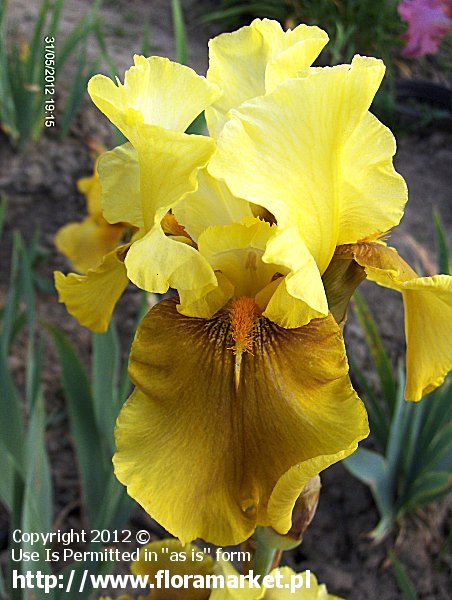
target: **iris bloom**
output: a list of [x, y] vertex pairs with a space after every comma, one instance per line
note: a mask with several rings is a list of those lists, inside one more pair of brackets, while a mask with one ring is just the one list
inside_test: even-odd
[[[93, 101], [130, 141], [102, 157], [99, 164], [105, 217], [110, 223], [126, 222], [137, 229], [130, 243], [107, 255], [100, 267], [79, 278], [56, 276], [60, 298], [82, 323], [103, 328], [128, 278], [144, 290], [161, 293], [175, 287], [179, 296], [154, 306], [138, 329], [131, 353], [129, 372], [136, 387], [117, 420], [115, 474], [128, 488], [129, 494], [184, 543], [199, 537], [220, 545], [235, 544], [248, 538], [258, 525], [270, 526], [283, 535], [291, 528], [293, 507], [305, 483], [326, 467], [350, 454], [368, 433], [366, 411], [350, 384], [342, 330], [350, 295], [365, 276], [402, 292], [406, 307], [408, 350], [408, 397], [415, 399], [440, 382], [451, 365], [451, 353], [445, 342], [451, 327], [450, 277], [419, 278], [380, 238], [400, 220], [406, 199], [406, 185], [391, 165], [395, 148], [394, 137], [368, 110], [385, 70], [381, 60], [356, 56], [352, 64], [329, 68], [310, 68], [328, 37], [316, 27], [301, 26], [285, 33], [276, 22], [255, 20], [250, 26], [211, 41], [208, 79], [165, 59], [136, 57], [122, 84], [97, 75], [88, 86]], [[204, 109], [211, 137], [185, 135], [184, 129]]]
[[[138, 560], [132, 563], [131, 568], [132, 573], [137, 576], [147, 576], [150, 584], [157, 587], [156, 574], [159, 570], [169, 571], [170, 576], [190, 576], [205, 584], [207, 576], [214, 575], [221, 575], [228, 583], [228, 577], [231, 577], [230, 581], [238, 581], [239, 575], [229, 562], [222, 560], [215, 563], [209, 555], [201, 552], [199, 548], [190, 544], [183, 546], [176, 539], [166, 539], [150, 543], [140, 549]], [[256, 600], [260, 599], [271, 600], [283, 600], [287, 598], [298, 600], [341, 600], [335, 596], [329, 595], [325, 586], [318, 583], [314, 575], [309, 575], [310, 588], [300, 588], [293, 592], [288, 589], [272, 589], [245, 587], [238, 589], [229, 588], [203, 589], [195, 587], [160, 589], [156, 587], [146, 595], [140, 595], [138, 600]], [[291, 577], [296, 575], [294, 571], [286, 566], [278, 569], [274, 569], [270, 574], [274, 579], [279, 573], [280, 585], [290, 585]], [[172, 553], [184, 553], [186, 560], [182, 561], [169, 560]], [[157, 560], [145, 560], [145, 551], [150, 556], [157, 552]], [[118, 600], [133, 600], [131, 596], [121, 596]], [[306, 573], [301, 573], [304, 582], [306, 580]], [[111, 600], [109, 597], [103, 600]]]
[[405, 35], [407, 43], [403, 51], [404, 56], [417, 57], [421, 57], [427, 54], [433, 54], [437, 52], [442, 38], [447, 34], [452, 32], [452, 4], [450, 0], [402, 0], [398, 7], [398, 11], [401, 17], [409, 26], [408, 30]]
[[102, 215], [101, 196], [101, 190], [96, 161], [92, 176], [79, 179], [77, 183], [78, 190], [86, 197], [88, 216], [81, 222], [69, 223], [58, 230], [55, 239], [55, 243], [59, 251], [70, 260], [75, 270], [81, 273], [85, 273], [90, 269], [95, 268], [101, 263], [104, 256], [118, 245], [124, 232], [123, 224], [109, 224]]

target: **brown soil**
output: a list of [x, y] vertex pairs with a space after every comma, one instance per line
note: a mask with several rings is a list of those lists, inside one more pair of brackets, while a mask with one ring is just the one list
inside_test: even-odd
[[[332, 592], [354, 600], [370, 599], [393, 600], [401, 597], [392, 570], [387, 561], [387, 551], [393, 546], [415, 585], [420, 598], [432, 600], [449, 598], [450, 582], [448, 578], [447, 545], [450, 523], [447, 505], [435, 506], [412, 518], [382, 544], [375, 546], [366, 534], [377, 524], [378, 516], [368, 489], [354, 479], [338, 464], [323, 475], [323, 488], [318, 511], [301, 547], [285, 555], [284, 561], [297, 570], [311, 569]], [[8, 198], [8, 207], [5, 236], [0, 247], [0, 305], [5, 297], [11, 248], [11, 233], [17, 228], [28, 242], [37, 230], [41, 231], [41, 243], [49, 255], [39, 272], [50, 279], [55, 269], [67, 271], [70, 265], [54, 250], [53, 239], [58, 228], [70, 221], [81, 220], [85, 210], [84, 198], [76, 191], [75, 180], [91, 173], [92, 165], [86, 141], [93, 138], [107, 145], [111, 143], [110, 131], [104, 119], [87, 103], [67, 139], [61, 143], [53, 130], [21, 157], [13, 153], [4, 137], [0, 138], [0, 192]], [[394, 233], [391, 240], [409, 261], [419, 264], [423, 249], [432, 262], [435, 256], [432, 208], [438, 207], [446, 228], [451, 234], [452, 214], [450, 199], [450, 168], [452, 153], [449, 135], [439, 132], [421, 137], [405, 137], [400, 142], [395, 166], [408, 182], [410, 199], [402, 225]], [[71, 441], [68, 431], [55, 352], [48, 342], [43, 383], [49, 414], [62, 416], [49, 428], [48, 443], [56, 495], [55, 518], [63, 528], [80, 528], [80, 493]], [[162, 0], [144, 1], [109, 0], [103, 10], [108, 46], [120, 72], [129, 66], [133, 52], [139, 50], [143, 20], [151, 19], [152, 53], [174, 57], [169, 2]], [[398, 294], [365, 283], [364, 288], [393, 361], [404, 354], [402, 305]], [[39, 317], [61, 327], [77, 345], [85, 364], [89, 362], [89, 334], [77, 325], [52, 294], [38, 293]], [[188, 29], [191, 63], [200, 73], [205, 72], [207, 62], [206, 47], [207, 33], [192, 23]], [[121, 338], [125, 338], [132, 330], [138, 300], [136, 291], [130, 290], [118, 308]], [[370, 368], [359, 328], [351, 318], [346, 333], [349, 350], [370, 375]], [[14, 17], [20, 20], [20, 30], [26, 32], [35, 17], [37, 1], [16, 0], [12, 5]], [[20, 385], [25, 361], [25, 347], [20, 337], [15, 345], [11, 365]], [[65, 30], [90, 3], [84, 0], [68, 0], [63, 25]], [[162, 531], [137, 508], [134, 518], [138, 525], [149, 527], [160, 535]], [[7, 520], [3, 514], [0, 523], [4, 534]]]

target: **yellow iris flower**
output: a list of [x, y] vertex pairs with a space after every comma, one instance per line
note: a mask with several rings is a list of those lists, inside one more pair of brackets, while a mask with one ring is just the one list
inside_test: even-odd
[[[138, 559], [132, 563], [131, 568], [132, 573], [137, 576], [148, 576], [148, 583], [155, 587], [147, 595], [139, 595], [139, 600], [256, 600], [260, 599], [271, 600], [282, 600], [290, 598], [297, 600], [340, 600], [339, 598], [328, 593], [325, 585], [319, 584], [314, 574], [310, 573], [309, 578], [310, 587], [300, 587], [293, 591], [289, 589], [291, 578], [296, 575], [292, 569], [285, 567], [275, 569], [270, 573], [271, 577], [278, 580], [278, 585], [289, 586], [285, 589], [246, 587], [246, 581], [243, 588], [235, 589], [230, 588], [202, 589], [190, 585], [182, 588], [158, 588], [156, 577], [158, 571], [168, 571], [169, 576], [182, 576], [201, 577], [205, 583], [207, 575], [222, 576], [227, 583], [229, 577], [237, 581], [239, 575], [230, 563], [223, 560], [214, 562], [210, 555], [201, 552], [199, 548], [191, 544], [183, 546], [177, 539], [164, 539], [148, 544], [140, 549]], [[186, 559], [182, 561], [171, 560], [170, 555], [183, 553]], [[120, 596], [119, 600], [132, 600], [132, 596]], [[306, 572], [299, 574], [306, 582]], [[146, 553], [154, 560], [145, 560]], [[108, 597], [100, 600], [112, 600]]]
[[56, 248], [70, 260], [75, 270], [81, 273], [85, 273], [89, 270], [98, 266], [105, 255], [118, 245], [124, 232], [124, 226], [120, 224], [109, 224], [102, 215], [101, 196], [101, 189], [99, 177], [97, 170], [98, 161], [96, 160], [92, 176], [79, 179], [77, 183], [78, 190], [86, 197], [88, 215], [81, 223], [69, 223], [58, 230], [55, 239]]
[[[247, 540], [258, 525], [270, 526], [283, 535], [290, 529], [293, 506], [305, 483], [326, 467], [350, 454], [368, 433], [366, 413], [350, 382], [341, 328], [351, 293], [365, 276], [402, 291], [407, 307], [408, 397], [415, 399], [440, 382], [451, 363], [451, 352], [444, 341], [433, 350], [427, 344], [451, 325], [447, 277], [419, 278], [401, 266], [400, 259], [377, 239], [400, 220], [406, 200], [406, 185], [391, 165], [395, 147], [393, 136], [368, 110], [385, 70], [381, 60], [356, 56], [351, 65], [320, 69], [309, 67], [328, 38], [317, 28], [302, 26], [287, 32], [269, 20], [255, 20], [251, 26], [212, 40], [208, 79], [165, 59], [137, 57], [121, 85], [97, 75], [88, 84], [92, 99], [130, 142], [104, 155], [99, 162], [105, 220], [111, 223], [128, 223], [137, 230], [130, 243], [108, 253], [99, 267], [82, 276], [56, 274], [60, 298], [81, 323], [99, 331], [105, 329], [116, 301], [129, 279], [144, 290], [161, 293], [175, 287], [179, 296], [155, 306], [140, 325], [131, 353], [130, 376], [136, 387], [117, 420], [115, 466], [117, 478], [127, 486], [129, 494], [170, 531], [185, 543], [199, 536], [222, 546]], [[212, 137], [186, 135], [183, 130], [204, 109]], [[420, 296], [425, 310], [415, 307]]]

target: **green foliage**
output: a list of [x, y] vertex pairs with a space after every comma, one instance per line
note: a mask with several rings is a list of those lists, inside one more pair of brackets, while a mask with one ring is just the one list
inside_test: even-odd
[[[62, 332], [55, 327], [47, 325], [58, 353], [62, 374], [62, 381], [69, 421], [70, 430], [73, 438], [79, 471], [87, 527], [93, 529], [118, 529], [126, 521], [133, 507], [133, 501], [128, 497], [124, 488], [116, 479], [111, 462], [111, 458], [114, 451], [113, 436], [114, 423], [120, 408], [127, 396], [129, 387], [126, 373], [120, 372], [119, 347], [117, 336], [113, 324], [105, 334], [93, 334], [93, 359], [91, 381], [73, 346]], [[68, 566], [64, 572], [68, 578], [70, 570], [74, 570], [73, 595], [64, 593], [64, 598], [77, 598], [77, 591], [85, 569], [92, 573], [96, 573], [108, 566], [89, 561]], [[90, 544], [86, 550], [96, 550], [95, 545]]]
[[449, 253], [445, 229], [442, 223], [439, 212], [435, 209], [433, 214], [434, 216], [434, 220], [436, 236], [436, 241], [438, 260], [438, 266], [439, 272], [443, 274], [449, 275], [451, 274]]
[[188, 63], [188, 53], [184, 20], [182, 8], [179, 0], [172, 0], [171, 9], [172, 7], [172, 14], [174, 34], [176, 49], [176, 54], [177, 60], [180, 64], [187, 65]]
[[47, 72], [52, 79], [53, 65], [48, 64], [49, 71], [45, 72], [46, 39], [54, 38], [56, 44], [54, 69], [56, 88], [58, 94], [58, 76], [70, 57], [80, 49], [77, 72], [68, 91], [66, 107], [63, 112], [61, 136], [68, 132], [70, 123], [79, 107], [85, 90], [87, 80], [95, 66], [87, 67], [85, 54], [83, 50], [97, 21], [97, 14], [102, 0], [96, 0], [84, 16], [80, 19], [69, 33], [61, 37], [62, 42], [60, 45], [59, 27], [61, 15], [65, 0], [42, 0], [29, 43], [20, 43], [15, 38], [9, 42], [7, 28], [7, 12], [8, 4], [6, 0], [0, 3], [0, 119], [1, 127], [10, 138], [14, 146], [21, 150], [25, 148], [28, 141], [36, 141], [42, 133], [45, 121], [45, 101], [52, 97], [55, 102], [55, 95], [45, 96], [45, 76]]
[[[18, 529], [34, 533], [50, 533], [53, 529], [53, 491], [50, 466], [45, 441], [48, 423], [41, 386], [45, 347], [38, 328], [35, 295], [36, 282], [33, 271], [36, 249], [34, 240], [28, 248], [19, 234], [14, 234], [10, 281], [7, 299], [0, 312], [0, 449], [2, 459], [2, 476], [0, 480], [0, 500], [10, 515], [11, 531]], [[92, 376], [88, 376], [70, 342], [56, 327], [47, 324], [60, 358], [67, 413], [80, 474], [85, 522], [88, 528], [113, 530], [122, 526], [129, 516], [133, 503], [115, 477], [111, 462], [113, 451], [113, 429], [117, 413], [128, 394], [130, 386], [125, 368], [121, 368], [118, 339], [113, 325], [106, 334], [93, 336], [93, 353]], [[0, 596], [18, 600], [28, 599], [27, 590], [11, 589], [11, 570], [50, 574], [50, 564], [45, 558], [43, 547], [31, 546], [25, 542], [16, 543], [11, 537], [8, 551], [39, 551], [39, 560], [30, 562], [10, 562], [7, 577], [0, 573]], [[55, 600], [62, 598], [78, 598], [78, 585], [85, 569], [97, 574], [112, 566], [88, 562], [68, 565], [63, 574], [67, 582], [70, 570], [75, 569], [72, 591], [53, 590], [45, 597]], [[13, 377], [10, 367], [10, 356], [17, 334], [25, 335], [26, 351], [24, 382], [19, 388]], [[6, 201], [0, 203], [0, 237], [4, 220]], [[98, 545], [91, 544], [86, 550], [99, 550]]]
[[405, 569], [403, 565], [397, 558], [392, 550], [389, 553], [389, 559], [392, 565], [403, 600], [418, 600], [418, 597], [416, 593], [415, 588]]
[[[42, 371], [43, 343], [36, 338], [36, 313], [32, 273], [31, 252], [25, 245], [19, 234], [14, 235], [9, 292], [1, 314], [0, 331], [0, 450], [2, 457], [2, 476], [0, 480], [0, 500], [10, 514], [11, 530], [18, 528], [30, 532], [52, 531], [52, 486], [49, 462], [45, 444], [46, 422], [45, 406], [40, 384]], [[16, 334], [22, 327], [26, 328], [27, 355], [23, 396], [16, 384], [9, 369], [9, 355]], [[10, 562], [7, 580], [0, 582], [4, 589], [10, 589], [11, 600], [25, 600], [25, 591], [11, 588], [11, 570], [50, 573], [49, 563], [44, 560], [44, 551], [41, 547], [38, 560], [30, 563]], [[14, 542], [11, 537], [10, 549], [27, 551], [31, 549], [26, 542]], [[48, 598], [54, 598], [53, 593], [49, 593]], [[23, 312], [18, 308], [24, 304]], [[3, 205], [0, 212], [4, 215]]]

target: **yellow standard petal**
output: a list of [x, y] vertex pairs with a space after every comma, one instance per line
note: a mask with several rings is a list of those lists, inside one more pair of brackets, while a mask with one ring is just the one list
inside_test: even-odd
[[119, 247], [105, 256], [100, 265], [94, 269], [89, 270], [86, 275], [78, 275], [71, 273], [66, 276], [60, 272], [54, 272], [55, 284], [59, 297], [59, 301], [65, 304], [68, 312], [74, 316], [80, 324], [96, 332], [106, 332], [116, 303], [128, 284], [127, 274], [123, 261], [123, 256], [129, 245]]
[[188, 194], [197, 190], [197, 172], [206, 166], [215, 149], [214, 141], [204, 136], [188, 135], [183, 133], [168, 131], [156, 126], [148, 125], [140, 128], [134, 143], [138, 158], [140, 178], [141, 209], [145, 228], [150, 229], [155, 223], [159, 223], [169, 210], [175, 208], [180, 201]]
[[[234, 195], [263, 206], [275, 216], [280, 229], [296, 228], [322, 274], [329, 264], [339, 239], [354, 234], [356, 241], [376, 230], [385, 230], [399, 221], [406, 198], [406, 189], [402, 179], [393, 172], [391, 161], [394, 146], [391, 135], [369, 115], [368, 109], [383, 76], [384, 66], [380, 60], [357, 56], [350, 65], [308, 70], [302, 77], [285, 81], [271, 93], [243, 104], [225, 125], [218, 143], [218, 150], [209, 165], [209, 170], [213, 176], [224, 180]], [[367, 181], [372, 181], [372, 191], [377, 195], [369, 207], [368, 199], [371, 193]], [[364, 153], [358, 162], [360, 172], [353, 171], [359, 152]], [[373, 145], [364, 151], [363, 145], [372, 141]], [[292, 248], [295, 257], [300, 250], [297, 245]], [[372, 208], [382, 202], [382, 207]]]
[[[292, 495], [294, 478], [289, 479], [290, 492], [286, 497], [280, 480], [295, 467], [300, 491], [314, 470], [318, 472], [354, 450], [358, 442], [368, 434], [366, 412], [350, 384], [343, 340], [332, 316], [314, 321], [302, 328], [286, 330], [257, 315], [253, 326], [239, 338], [238, 331], [245, 321], [231, 309], [225, 309], [209, 320], [181, 316], [176, 309], [176, 300], [172, 299], [154, 307], [138, 329], [130, 359], [130, 376], [137, 387], [121, 411], [116, 428], [117, 453], [114, 458], [116, 476], [128, 489], [128, 493], [168, 530], [185, 542], [199, 537], [220, 545], [236, 544], [248, 538], [257, 525], [271, 525], [281, 533], [287, 532], [296, 495]], [[230, 348], [239, 346], [239, 339], [247, 349], [239, 359]], [[276, 490], [278, 497], [269, 513], [269, 503]]]
[[201, 233], [210, 226], [227, 225], [233, 223], [238, 223], [244, 219], [253, 216], [249, 203], [233, 196], [225, 184], [213, 178], [205, 168], [198, 172], [198, 187], [196, 191], [186, 195], [173, 211], [178, 221], [183, 224], [193, 240], [197, 241]]
[[216, 86], [197, 74], [190, 68], [161, 57], [146, 57], [134, 55], [134, 65], [125, 74], [124, 83], [116, 82], [102, 75], [97, 75], [89, 80], [88, 91], [94, 103], [125, 136], [133, 143], [136, 135], [136, 129], [141, 123], [157, 125], [163, 128], [183, 132], [200, 113], [219, 96], [220, 92]]
[[247, 100], [264, 94], [286, 79], [296, 76], [299, 71], [310, 66], [329, 39], [327, 34], [317, 27], [300, 25], [293, 30], [284, 31], [276, 21], [255, 19], [251, 24], [234, 32], [221, 35], [209, 41], [209, 67], [206, 78], [220, 87], [223, 92], [222, 96], [206, 111], [206, 118], [211, 136], [217, 137], [227, 119], [229, 109], [237, 107]]
[[116, 223], [125, 222], [139, 229], [143, 228], [144, 224], [141, 207], [140, 186], [138, 159], [135, 149], [130, 143], [126, 143], [102, 154], [99, 159], [98, 169], [102, 194], [102, 207], [103, 215], [109, 223]]
[[403, 298], [405, 313], [405, 329], [407, 349], [406, 365], [407, 373], [405, 396], [407, 400], [418, 400], [441, 384], [452, 367], [452, 346], [450, 342], [452, 338], [452, 277], [447, 275], [436, 275], [432, 277], [418, 277], [408, 264], [400, 258], [395, 250], [380, 243], [363, 243], [354, 245], [342, 246], [337, 249], [337, 255], [353, 257], [365, 270], [368, 278], [381, 285], [401, 292]]

